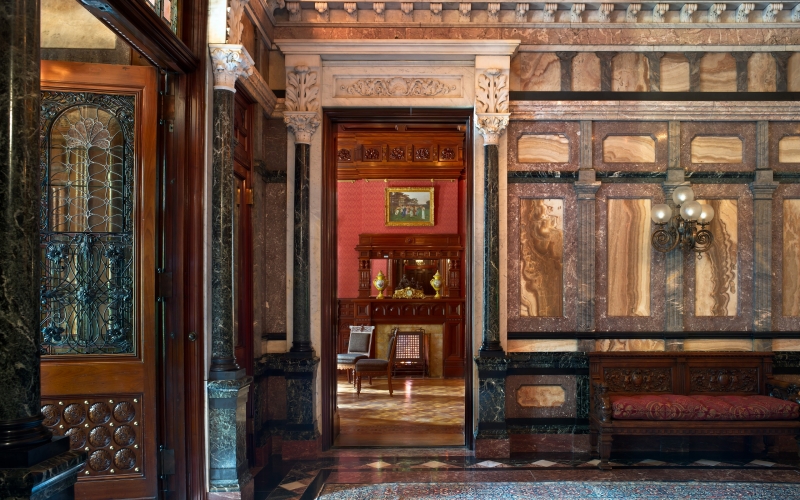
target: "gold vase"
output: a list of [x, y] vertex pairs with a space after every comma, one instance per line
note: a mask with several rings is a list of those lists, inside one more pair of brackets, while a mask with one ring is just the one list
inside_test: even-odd
[[384, 299], [383, 292], [384, 288], [385, 290], [386, 284], [385, 277], [381, 270], [373, 281], [373, 284], [378, 291], [377, 299]]
[[437, 269], [437, 271], [433, 277], [430, 281], [430, 283], [433, 288], [436, 292], [434, 298], [440, 298], [439, 290], [441, 289], [442, 284], [441, 277], [438, 271]]

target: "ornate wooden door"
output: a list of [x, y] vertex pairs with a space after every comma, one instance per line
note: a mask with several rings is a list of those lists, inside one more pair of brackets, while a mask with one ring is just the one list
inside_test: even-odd
[[158, 486], [156, 456], [156, 339], [155, 304], [156, 74], [154, 68], [42, 61], [40, 245], [42, 360], [42, 412], [54, 435], [69, 435], [71, 448], [85, 450], [89, 457], [76, 486], [76, 497], [90, 499], [156, 498]]

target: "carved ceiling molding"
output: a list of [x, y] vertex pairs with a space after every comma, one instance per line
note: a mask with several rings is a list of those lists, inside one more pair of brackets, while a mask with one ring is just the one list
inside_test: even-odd
[[455, 94], [460, 95], [459, 89], [460, 85], [436, 78], [424, 77], [382, 77], [378, 78], [343, 79], [337, 78], [335, 92], [337, 97], [342, 96], [371, 97], [447, 97]]
[[243, 46], [236, 44], [209, 44], [209, 49], [212, 61], [214, 80], [214, 89], [221, 89], [235, 92], [235, 86], [236, 80], [240, 77], [247, 78], [253, 74], [254, 70], [254, 62]]

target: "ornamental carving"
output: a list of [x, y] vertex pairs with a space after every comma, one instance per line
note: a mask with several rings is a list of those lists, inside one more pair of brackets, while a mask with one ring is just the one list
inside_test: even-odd
[[242, 39], [241, 35], [243, 30], [242, 17], [244, 13], [245, 6], [249, 3], [249, 0], [229, 0], [228, 9], [228, 23], [227, 43], [232, 44], [242, 44]]
[[295, 142], [299, 144], [310, 144], [312, 136], [319, 126], [320, 122], [316, 112], [292, 112], [288, 111], [284, 113], [284, 122], [289, 130], [293, 132], [295, 136]]
[[441, 152], [440, 153], [440, 160], [453, 160], [456, 158], [455, 151], [453, 148], [442, 148]]
[[498, 145], [500, 137], [508, 125], [510, 116], [510, 114], [507, 113], [503, 114], [480, 114], [477, 116], [476, 125], [479, 132], [483, 137], [486, 145]]
[[406, 77], [391, 77], [387, 78], [372, 78], [360, 79], [349, 85], [341, 85], [340, 89], [350, 95], [357, 95], [363, 97], [434, 97], [450, 93], [456, 90], [457, 85], [451, 85], [434, 78]]
[[758, 369], [754, 367], [752, 368], [690, 368], [690, 392], [735, 392], [758, 393]]
[[348, 149], [344, 148], [338, 150], [337, 155], [338, 161], [343, 162], [348, 162], [352, 161], [352, 154], [350, 150]]
[[477, 113], [507, 113], [509, 108], [509, 89], [507, 83], [507, 75], [500, 69], [488, 69], [483, 73], [478, 75], [477, 81], [476, 98]]
[[235, 92], [235, 83], [238, 77], [242, 77], [246, 78], [253, 74], [254, 62], [243, 46], [234, 44], [209, 44], [210, 53], [212, 61], [214, 80], [214, 89], [222, 89]]
[[380, 150], [376, 148], [364, 148], [363, 155], [363, 160], [368, 161], [376, 161], [380, 160]]
[[672, 383], [671, 368], [667, 367], [663, 368], [645, 368], [641, 369], [617, 368], [604, 367], [604, 380], [610, 392], [672, 392]]
[[427, 148], [418, 148], [415, 150], [415, 154], [414, 159], [418, 161], [427, 160], [429, 160], [431, 155], [430, 154], [430, 150]]
[[395, 147], [390, 151], [390, 155], [389, 156], [391, 160], [396, 160], [394, 161], [406, 159], [405, 158], [405, 149], [400, 147]]
[[319, 95], [318, 74], [316, 71], [310, 71], [309, 66], [296, 66], [294, 70], [287, 73], [287, 84], [285, 102], [288, 111], [317, 111], [319, 107], [318, 93]]

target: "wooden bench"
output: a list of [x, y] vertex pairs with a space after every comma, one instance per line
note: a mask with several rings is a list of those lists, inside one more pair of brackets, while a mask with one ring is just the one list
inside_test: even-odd
[[[766, 436], [767, 452], [775, 452], [774, 435], [794, 435], [800, 445], [800, 419], [795, 416], [800, 409], [793, 406], [800, 402], [797, 385], [772, 378], [772, 353], [760, 352], [594, 352], [589, 354], [590, 366], [590, 435], [592, 450], [600, 454], [600, 469], [608, 469], [614, 435], [653, 436]], [[781, 399], [762, 399], [756, 406], [736, 404], [738, 396], [772, 396]], [[776, 421], [757, 418], [790, 418]], [[743, 400], [754, 403], [760, 398]]]

